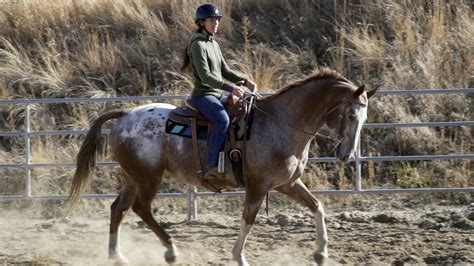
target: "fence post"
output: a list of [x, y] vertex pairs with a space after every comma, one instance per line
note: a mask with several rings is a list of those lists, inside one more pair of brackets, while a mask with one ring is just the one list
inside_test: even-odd
[[187, 219], [188, 221], [197, 219], [197, 205], [196, 198], [197, 194], [197, 189], [195, 186], [189, 185], [188, 184], [187, 193]]
[[31, 132], [30, 123], [30, 114], [31, 108], [30, 104], [26, 104], [25, 113], [25, 154], [26, 176], [26, 187], [25, 196], [29, 199], [32, 195], [31, 180], [31, 170], [30, 166], [31, 162], [31, 147], [30, 130]]
[[356, 152], [355, 158], [356, 170], [355, 191], [357, 192], [361, 191], [361, 162], [360, 158], [361, 154], [361, 134], [359, 134], [358, 145], [357, 143]]

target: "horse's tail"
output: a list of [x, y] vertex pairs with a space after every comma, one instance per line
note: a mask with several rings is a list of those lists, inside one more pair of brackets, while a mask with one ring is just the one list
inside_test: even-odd
[[90, 180], [90, 177], [95, 167], [97, 151], [101, 145], [101, 132], [102, 126], [106, 121], [120, 117], [126, 113], [124, 110], [118, 109], [106, 113], [96, 119], [92, 124], [81, 147], [77, 157], [77, 161], [76, 170], [72, 181], [72, 185], [69, 192], [69, 198], [65, 213], [65, 217], [69, 215], [72, 210], [77, 204], [80, 196], [84, 191]]

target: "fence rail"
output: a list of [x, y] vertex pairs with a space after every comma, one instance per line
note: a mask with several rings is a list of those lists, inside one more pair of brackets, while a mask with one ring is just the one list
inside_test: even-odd
[[[61, 195], [31, 195], [31, 169], [53, 167], [75, 167], [75, 163], [45, 163], [37, 164], [31, 162], [31, 136], [60, 135], [73, 135], [86, 134], [87, 130], [31, 131], [30, 123], [31, 105], [38, 104], [67, 103], [134, 101], [159, 100], [168, 100], [185, 99], [186, 95], [164, 95], [158, 96], [118, 97], [96, 98], [74, 98], [52, 99], [26, 99], [0, 100], [0, 105], [25, 105], [25, 120], [24, 131], [0, 132], [0, 137], [23, 137], [25, 142], [25, 159], [23, 163], [0, 164], [0, 168], [13, 168], [26, 169], [26, 185], [24, 195], [6, 196], [0, 196], [0, 200], [64, 199], [68, 197]], [[312, 193], [331, 194], [384, 193], [414, 193], [437, 192], [474, 192], [474, 187], [454, 188], [429, 188], [407, 189], [362, 189], [361, 161], [396, 161], [433, 160], [474, 159], [474, 154], [421, 155], [407, 156], [374, 156], [366, 157], [361, 155], [360, 140], [355, 160], [356, 168], [355, 187], [351, 190], [313, 190]], [[462, 126], [474, 126], [474, 121], [449, 121], [445, 122], [388, 123], [366, 123], [363, 128], [385, 128], [408, 127], [433, 127]], [[457, 94], [474, 93], [474, 88], [465, 88], [461, 89], [432, 89], [410, 90], [381, 90], [376, 95], [410, 95], [433, 94]], [[188, 219], [195, 219], [197, 214], [196, 196], [216, 195], [210, 192], [198, 192], [195, 187], [189, 186], [186, 192], [180, 193], [158, 193], [157, 197], [186, 197], [188, 201]], [[309, 162], [334, 162], [337, 158], [331, 157], [314, 157], [309, 159]], [[105, 198], [116, 197], [118, 194], [89, 194], [81, 197], [86, 198]], [[239, 192], [225, 192], [217, 195], [221, 196], [244, 195], [245, 191]], [[97, 166], [115, 166], [117, 162], [97, 162]], [[102, 134], [108, 134], [111, 130], [103, 130]], [[271, 194], [276, 193], [272, 190]]]

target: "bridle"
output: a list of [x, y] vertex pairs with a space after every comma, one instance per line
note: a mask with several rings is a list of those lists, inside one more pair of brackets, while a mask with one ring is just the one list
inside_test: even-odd
[[[338, 120], [336, 128], [334, 130], [338, 135], [338, 139], [339, 139], [332, 150], [333, 151], [341, 144], [344, 139], [343, 132], [345, 128], [342, 126], [344, 121], [346, 111], [347, 112], [348, 107], [353, 104], [358, 104], [362, 106], [362, 107], [366, 107], [367, 105], [363, 103], [358, 102], [354, 102], [345, 100], [346, 101], [343, 101], [339, 104], [332, 108], [326, 113], [326, 117], [327, 117], [333, 112], [339, 109], [340, 109], [341, 106], [345, 105], [343, 110], [341, 114], [339, 114], [337, 118]], [[351, 119], [350, 116], [349, 119]], [[327, 124], [327, 119], [326, 122]]]

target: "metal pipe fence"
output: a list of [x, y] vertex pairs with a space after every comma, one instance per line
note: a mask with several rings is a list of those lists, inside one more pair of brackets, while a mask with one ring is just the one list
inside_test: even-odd
[[[25, 148], [24, 163], [0, 164], [0, 168], [26, 169], [25, 195], [5, 196], [0, 196], [0, 200], [29, 200], [52, 199], [67, 199], [65, 195], [32, 195], [31, 178], [31, 170], [35, 168], [70, 167], [75, 167], [75, 163], [32, 163], [31, 136], [64, 135], [73, 135], [86, 134], [88, 130], [59, 130], [31, 131], [31, 106], [35, 104], [70, 103], [103, 102], [108, 102], [158, 100], [169, 100], [184, 99], [187, 95], [168, 95], [162, 96], [115, 97], [99, 98], [73, 98], [51, 99], [28, 99], [0, 100], [0, 106], [9, 105], [25, 105], [24, 131], [0, 132], [0, 137], [10, 137], [15, 136], [24, 138]], [[474, 187], [452, 188], [428, 188], [406, 189], [362, 189], [362, 182], [361, 163], [369, 161], [377, 162], [384, 161], [426, 161], [433, 160], [474, 159], [474, 154], [421, 155], [407, 156], [365, 156], [361, 155], [360, 138], [354, 162], [356, 166], [355, 187], [351, 190], [313, 190], [312, 193], [324, 194], [403, 193], [448, 192], [474, 192]], [[218, 194], [207, 192], [198, 192], [196, 187], [188, 186], [187, 191], [180, 193], [158, 193], [156, 197], [187, 197], [188, 219], [195, 219], [197, 215], [197, 208], [196, 197], [213, 195], [222, 196], [239, 196], [244, 195], [245, 191], [231, 192], [225, 192]], [[362, 128], [387, 128], [410, 127], [434, 127], [463, 126], [474, 126], [474, 121], [450, 121], [446, 122], [389, 123], [367, 123]], [[457, 94], [474, 93], [474, 87], [464, 89], [433, 89], [411, 90], [381, 90], [375, 95], [411, 95], [434, 94]], [[337, 158], [331, 157], [310, 157], [308, 162], [335, 162]], [[88, 194], [81, 197], [86, 198], [115, 198], [118, 194]], [[117, 162], [97, 162], [97, 166], [115, 166]], [[110, 130], [103, 130], [102, 134], [108, 134]], [[270, 195], [276, 192], [271, 190]]]

